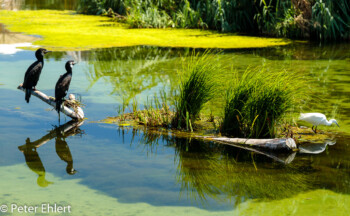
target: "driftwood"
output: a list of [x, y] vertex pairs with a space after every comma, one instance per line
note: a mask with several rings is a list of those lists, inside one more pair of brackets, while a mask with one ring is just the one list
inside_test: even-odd
[[292, 138], [282, 139], [252, 139], [238, 138], [216, 137], [198, 137], [205, 140], [212, 141], [216, 143], [233, 146], [242, 149], [266, 156], [275, 160], [282, 163], [287, 164], [291, 163], [294, 159], [296, 154], [295, 150], [298, 148], [295, 142]]
[[217, 137], [203, 137], [204, 139], [218, 142], [223, 143], [229, 145], [235, 145], [233, 146], [241, 145], [249, 147], [256, 147], [258, 148], [271, 150], [278, 151], [292, 151], [297, 149], [297, 146], [294, 140], [295, 139], [290, 138], [274, 139], [255, 139], [237, 138]]
[[[66, 106], [62, 105], [61, 112], [73, 119], [76, 120], [80, 120], [84, 119], [84, 113], [81, 107], [77, 107], [76, 111], [73, 109]], [[54, 99], [41, 92], [38, 90], [31, 90], [32, 92], [30, 93], [34, 96], [35, 96], [51, 106], [55, 108], [56, 107], [56, 103]], [[25, 92], [25, 90], [22, 86], [22, 84], [18, 86], [18, 90], [19, 89]]]
[[233, 146], [238, 148], [243, 149], [248, 151], [253, 152], [257, 154], [263, 155], [281, 163], [286, 164], [287, 164], [291, 163], [294, 159], [296, 155], [296, 152], [274, 152], [269, 149], [264, 149], [251, 147], [248, 145], [246, 145], [231, 143], [219, 141], [215, 141], [215, 143], [219, 143], [220, 144]]

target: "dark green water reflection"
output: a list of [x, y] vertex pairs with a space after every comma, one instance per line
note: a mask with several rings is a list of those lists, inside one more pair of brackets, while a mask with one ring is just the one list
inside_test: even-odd
[[[81, 95], [86, 106], [84, 110], [87, 120], [80, 127], [62, 132], [62, 127], [57, 129], [57, 114], [36, 98], [32, 99], [29, 105], [25, 103], [24, 94], [15, 88], [22, 82], [25, 70], [35, 59], [32, 51], [20, 51], [11, 55], [0, 54], [0, 169], [4, 176], [0, 181], [0, 199], [9, 204], [15, 199], [19, 202], [37, 204], [48, 200], [70, 204], [77, 209], [76, 214], [89, 215], [94, 209], [113, 216], [119, 212], [137, 215], [154, 213], [170, 215], [175, 214], [228, 214], [246, 207], [266, 204], [266, 209], [275, 202], [289, 203], [291, 199], [304, 200], [298, 196], [310, 196], [310, 200], [318, 200], [317, 195], [321, 189], [345, 205], [349, 203], [350, 184], [349, 129], [350, 56], [348, 44], [325, 46], [299, 45], [253, 50], [226, 50], [221, 53], [221, 63], [224, 68], [232, 67], [240, 71], [250, 67], [265, 65], [269, 70], [297, 70], [304, 77], [312, 80], [310, 87], [311, 101], [303, 106], [304, 111], [322, 112], [339, 120], [340, 129], [324, 127], [320, 129], [334, 130], [336, 144], [327, 146], [321, 154], [307, 154], [295, 153], [284, 155], [274, 155], [270, 152], [256, 153], [237, 148], [194, 139], [176, 138], [167, 130], [161, 134], [129, 127], [119, 128], [115, 125], [90, 123], [117, 114], [116, 107], [125, 99], [130, 100], [134, 98], [142, 105], [148, 97], [152, 97], [162, 89], [171, 90], [179, 81], [178, 71], [182, 66], [182, 58], [193, 51], [188, 49], [174, 49], [147, 47], [114, 48], [80, 52], [55, 52], [48, 56], [37, 88], [50, 95], [54, 95], [54, 83], [63, 72], [65, 60], [73, 59], [79, 62], [74, 68], [70, 91]], [[315, 202], [311, 206], [316, 209], [326, 205]]]

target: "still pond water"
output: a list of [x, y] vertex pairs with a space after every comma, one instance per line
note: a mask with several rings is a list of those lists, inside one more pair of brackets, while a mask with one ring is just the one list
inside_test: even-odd
[[[79, 62], [74, 68], [70, 92], [80, 94], [85, 105], [84, 111], [87, 118], [79, 129], [62, 132], [58, 129], [57, 113], [33, 96], [29, 104], [25, 103], [24, 94], [15, 88], [22, 82], [25, 71], [34, 60], [33, 51], [18, 50], [10, 54], [0, 54], [0, 204], [11, 204], [39, 206], [43, 203], [58, 204], [64, 206], [71, 205], [73, 215], [197, 215], [292, 214], [306, 213], [318, 215], [325, 214], [347, 215], [350, 209], [350, 145], [350, 44], [344, 44], [321, 46], [313, 44], [294, 44], [289, 46], [246, 50], [224, 50], [221, 54], [222, 66], [232, 66], [240, 72], [250, 67], [265, 65], [272, 70], [296, 70], [313, 81], [310, 86], [312, 99], [303, 111], [321, 112], [339, 119], [340, 129], [321, 127], [322, 130], [334, 130], [334, 145], [318, 146], [322, 149], [320, 154], [309, 154], [295, 153], [283, 156], [281, 161], [240, 149], [192, 139], [177, 138], [169, 134], [161, 136], [144, 130], [107, 124], [93, 123], [106, 117], [117, 115], [117, 108], [124, 98], [137, 100], [140, 105], [145, 103], [147, 97], [151, 97], [161, 89], [170, 90], [178, 81], [177, 71], [181, 68], [181, 58], [191, 53], [191, 49], [177, 49], [150, 47], [111, 48], [79, 52], [53, 52], [48, 56], [37, 88], [49, 95], [54, 95], [54, 86], [59, 76], [64, 73], [64, 63], [71, 58]], [[288, 160], [288, 164], [280, 162]]]

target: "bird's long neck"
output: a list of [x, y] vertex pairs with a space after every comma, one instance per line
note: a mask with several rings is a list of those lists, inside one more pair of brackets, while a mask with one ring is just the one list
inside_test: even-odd
[[66, 68], [66, 73], [68, 74], [72, 74], [72, 67], [67, 65], [66, 64], [65, 70]]
[[326, 125], [329, 126], [333, 124], [333, 120], [335, 119], [330, 119], [328, 122], [328, 119]]
[[44, 65], [44, 58], [41, 56], [37, 56], [37, 61], [41, 63], [42, 65], [43, 67]]

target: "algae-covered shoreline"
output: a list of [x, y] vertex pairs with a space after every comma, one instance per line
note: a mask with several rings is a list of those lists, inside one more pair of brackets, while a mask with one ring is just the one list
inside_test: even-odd
[[1, 21], [10, 31], [19, 32], [30, 35], [41, 35], [41, 39], [32, 44], [42, 46], [55, 51], [82, 50], [97, 48], [119, 47], [143, 45], [166, 47], [180, 47], [203, 48], [222, 48], [226, 49], [245, 48], [256, 48], [285, 45], [289, 44], [292, 41], [285, 39], [244, 36], [229, 33], [223, 34], [207, 30], [185, 29], [131, 29], [125, 24], [112, 22], [111, 18], [98, 16], [84, 15], [77, 14], [73, 11], [40, 10], [36, 11], [27, 10], [23, 11], [12, 11], [0, 10]]

